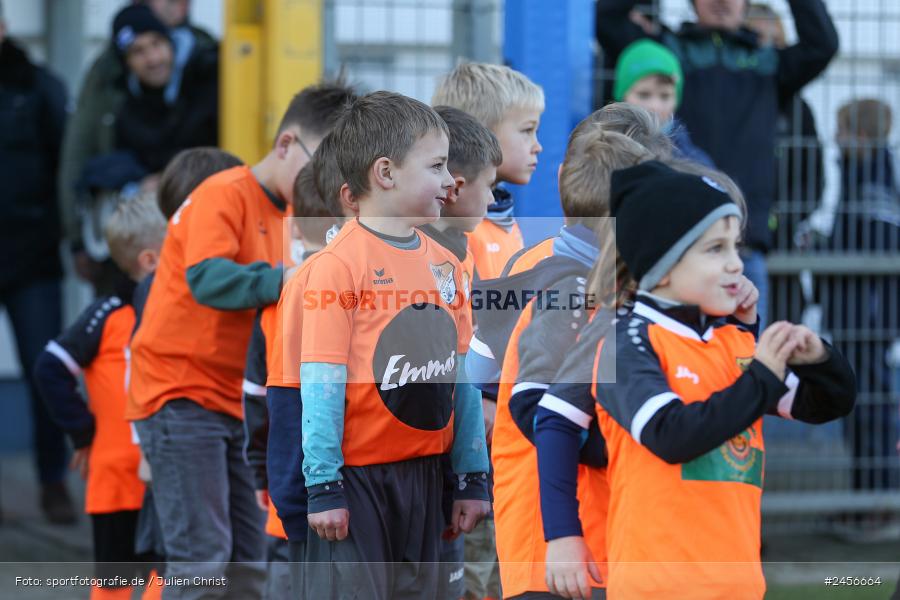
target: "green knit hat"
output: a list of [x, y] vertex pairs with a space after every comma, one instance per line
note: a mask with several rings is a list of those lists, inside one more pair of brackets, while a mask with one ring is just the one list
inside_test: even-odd
[[628, 90], [639, 80], [650, 75], [662, 75], [672, 77], [675, 81], [677, 104], [681, 102], [684, 78], [679, 60], [672, 51], [660, 44], [650, 39], [641, 39], [627, 46], [620, 55], [616, 67], [614, 88], [613, 93], [615, 101], [623, 101]]

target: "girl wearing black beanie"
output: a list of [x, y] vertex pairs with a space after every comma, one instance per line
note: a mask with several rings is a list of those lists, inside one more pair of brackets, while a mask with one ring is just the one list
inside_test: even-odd
[[636, 295], [632, 308], [622, 308], [612, 330], [591, 355], [598, 421], [607, 446], [610, 499], [608, 518], [608, 597], [762, 598], [766, 590], [760, 560], [760, 511], [765, 454], [762, 431], [763, 415], [771, 414], [818, 424], [849, 414], [855, 399], [854, 374], [844, 357], [805, 327], [777, 321], [757, 338], [756, 289], [742, 273], [744, 267], [738, 254], [743, 212], [714, 179], [678, 172], [654, 160], [612, 174], [612, 214], [616, 219], [616, 245], [623, 264], [634, 277]]

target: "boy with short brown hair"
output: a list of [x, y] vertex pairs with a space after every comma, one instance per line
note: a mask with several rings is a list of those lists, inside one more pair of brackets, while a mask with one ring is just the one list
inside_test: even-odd
[[302, 322], [285, 325], [302, 328], [301, 393], [303, 404], [303, 471], [309, 498], [305, 593], [317, 596], [352, 594], [383, 598], [405, 593], [435, 598], [439, 585], [436, 562], [443, 528], [441, 455], [449, 451], [458, 482], [452, 520], [453, 532], [470, 531], [489, 509], [486, 482], [487, 460], [479, 396], [461, 377], [471, 329], [458, 259], [415, 228], [437, 219], [454, 183], [447, 170], [447, 125], [430, 107], [410, 98], [387, 92], [374, 92], [356, 101], [334, 129], [338, 163], [359, 208], [359, 218], [346, 224], [328, 246], [305, 263], [295, 276], [304, 286]]
[[[354, 97], [352, 90], [340, 84], [324, 83], [304, 89], [289, 103], [270, 152], [254, 167], [235, 167], [205, 180], [173, 215], [143, 320], [132, 342], [132, 385], [127, 418], [134, 420], [144, 452], [152, 468], [155, 496], [168, 562], [167, 576], [192, 582], [197, 575], [210, 581], [230, 574], [230, 594], [260, 595], [264, 576], [260, 564], [264, 558], [263, 515], [256, 505], [251, 472], [241, 458], [244, 436], [242, 424], [241, 384], [255, 309], [276, 302], [282, 287], [283, 225], [296, 176], [347, 103]], [[188, 583], [179, 592], [201, 594], [210, 587]]]

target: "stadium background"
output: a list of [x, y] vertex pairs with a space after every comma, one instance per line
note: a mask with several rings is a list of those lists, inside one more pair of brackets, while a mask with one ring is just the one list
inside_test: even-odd
[[[837, 343], [850, 344], [862, 369], [889, 373], [877, 382], [861, 377], [859, 405], [873, 413], [870, 432], [876, 450], [861, 458], [853, 456], [855, 430], [843, 422], [817, 428], [775, 421], [767, 424], [768, 461], [764, 513], [765, 560], [793, 564], [773, 566], [786, 583], [804, 581], [808, 572], [801, 563], [826, 561], [874, 563], [900, 560], [900, 534], [858, 539], [845, 535], [848, 514], [884, 522], [884, 533], [900, 526], [900, 461], [896, 452], [886, 452], [898, 439], [900, 368], [900, 259], [894, 239], [891, 252], [871, 251], [863, 239], [838, 251], [819, 245], [798, 246], [798, 231], [825, 237], [834, 220], [856, 218], [839, 201], [838, 148], [835, 139], [838, 108], [851, 99], [876, 98], [900, 113], [900, 3], [895, 0], [827, 0], [840, 35], [841, 50], [824, 75], [805, 88], [802, 95], [813, 111], [824, 159], [825, 188], [818, 198], [781, 180], [773, 223], [777, 222], [775, 250], [769, 255], [771, 316], [816, 324]], [[281, 45], [262, 48], [277, 69], [304, 64], [303, 76], [343, 73], [364, 89], [392, 89], [428, 102], [437, 77], [461, 59], [507, 62], [545, 87], [548, 107], [539, 135], [545, 149], [533, 184], [518, 193], [519, 217], [559, 217], [554, 181], [570, 127], [602, 101], [603, 84], [612, 74], [603, 69], [593, 32], [592, 0], [293, 0], [259, 0], [266, 10], [304, 10], [319, 18], [302, 22], [296, 39], [257, 16], [239, 14], [240, 0], [193, 0], [191, 20], [224, 40], [223, 58], [237, 74], [242, 66], [225, 58], [230, 44], [276, 39]], [[25, 43], [34, 58], [64, 78], [71, 96], [77, 91], [82, 75], [108, 39], [110, 22], [123, 0], [5, 0], [4, 9], [10, 35]], [[28, 447], [27, 411], [8, 323], [0, 313], [0, 460], [16, 460]], [[280, 113], [279, 101], [300, 85], [284, 80], [261, 91], [258, 120], [228, 121], [226, 106], [224, 145], [244, 149], [245, 159], [267, 135], [267, 113]], [[688, 0], [657, 0], [649, 10], [672, 28], [693, 16]], [[67, 276], [64, 314], [68, 322], [89, 300], [89, 287]], [[786, 161], [791, 152], [814, 146], [816, 141], [789, 130], [779, 139], [779, 156]], [[866, 312], [859, 288], [874, 289], [890, 309], [873, 316]], [[795, 35], [786, 0], [771, 0], [770, 5], [783, 19], [789, 44]], [[557, 221], [536, 219], [522, 226], [533, 242]], [[829, 304], [842, 297], [844, 305], [839, 317], [829, 319]], [[900, 127], [895, 124], [889, 137], [896, 158]], [[885, 483], [858, 484], [886, 472]], [[896, 564], [883, 569], [896, 578]], [[2, 486], [4, 497], [11, 491], [7, 480]], [[221, 88], [229, 96], [227, 74]]]

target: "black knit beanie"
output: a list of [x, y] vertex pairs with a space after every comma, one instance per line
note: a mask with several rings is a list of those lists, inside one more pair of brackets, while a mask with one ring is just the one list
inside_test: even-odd
[[144, 33], [155, 32], [170, 40], [169, 31], [148, 6], [141, 4], [127, 6], [118, 12], [113, 20], [112, 31], [112, 40], [119, 56], [123, 58], [136, 37]]
[[611, 179], [611, 214], [616, 220], [616, 244], [622, 258], [641, 290], [651, 291], [680, 259], [690, 246], [700, 238], [713, 223], [726, 216], [742, 217], [740, 209], [718, 183], [707, 177], [681, 173], [657, 161], [650, 161], [614, 172]]

